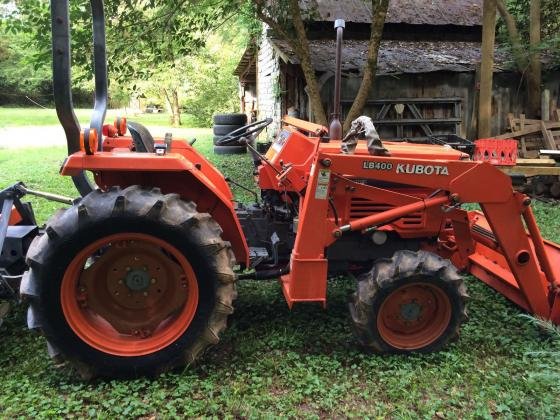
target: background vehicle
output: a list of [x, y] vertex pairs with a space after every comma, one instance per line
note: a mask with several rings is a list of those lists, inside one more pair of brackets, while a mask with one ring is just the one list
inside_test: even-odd
[[161, 113], [164, 111], [162, 107], [158, 105], [153, 104], [149, 104], [145, 109], [145, 113]]

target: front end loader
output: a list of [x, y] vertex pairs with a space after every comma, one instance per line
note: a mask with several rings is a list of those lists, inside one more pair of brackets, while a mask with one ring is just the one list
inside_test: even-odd
[[[462, 274], [470, 272], [528, 312], [560, 325], [560, 246], [542, 239], [528, 197], [513, 190], [510, 178], [488, 163], [473, 161], [466, 154], [445, 146], [382, 142], [368, 117], [360, 117], [343, 138], [339, 120], [340, 66], [343, 21], [337, 21], [338, 39], [335, 114], [331, 128], [288, 117], [265, 156], [252, 147], [255, 138], [272, 120], [264, 120], [219, 139], [221, 145], [240, 140], [251, 150], [260, 194], [253, 204], [235, 205], [227, 179], [186, 140], [153, 137], [142, 125], [120, 119], [113, 124], [104, 124], [107, 93], [103, 8], [101, 0], [91, 0], [95, 49], [96, 100], [91, 125], [82, 130], [73, 113], [70, 83], [70, 26], [67, 0], [52, 0], [53, 61], [56, 108], [67, 137], [69, 153], [60, 174], [72, 177], [82, 196], [68, 209], [57, 213], [34, 239], [26, 255], [27, 267], [19, 292], [29, 301], [28, 326], [44, 333], [51, 356], [71, 362], [84, 377], [152, 375], [193, 362], [210, 346], [217, 343], [233, 309], [237, 280], [279, 278], [287, 304], [318, 303], [326, 307], [329, 276], [345, 273], [356, 278], [356, 290], [349, 302], [352, 324], [360, 345], [379, 353], [435, 352], [457, 337], [466, 316], [467, 291]], [[465, 203], [479, 203], [481, 211], [463, 210]], [[95, 186], [83, 173], [91, 172]]]

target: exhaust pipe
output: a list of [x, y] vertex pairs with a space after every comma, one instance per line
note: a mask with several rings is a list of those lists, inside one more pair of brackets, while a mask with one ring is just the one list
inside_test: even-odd
[[[81, 127], [75, 114], [74, 109], [71, 86], [71, 26], [69, 8], [69, 0], [51, 0], [52, 55], [53, 59], [53, 94], [58, 118], [65, 132], [68, 150], [68, 154], [72, 154], [80, 150], [79, 140], [81, 131]], [[93, 66], [95, 77], [95, 103], [91, 119], [90, 128], [97, 129], [97, 133], [100, 139], [107, 107], [107, 68], [105, 46], [105, 28], [103, 4], [103, 0], [90, 0], [92, 15], [93, 43], [94, 47], [94, 61]], [[83, 171], [79, 175], [71, 177], [80, 194], [84, 196], [93, 190], [94, 186], [90, 182]]]
[[342, 18], [335, 21], [335, 29], [337, 30], [336, 49], [336, 63], [335, 76], [334, 99], [334, 110], [331, 123], [329, 129], [329, 134], [330, 140], [342, 140], [342, 126], [340, 121], [341, 109], [340, 103], [341, 89], [341, 68], [342, 52], [343, 34], [345, 26], [345, 22]]

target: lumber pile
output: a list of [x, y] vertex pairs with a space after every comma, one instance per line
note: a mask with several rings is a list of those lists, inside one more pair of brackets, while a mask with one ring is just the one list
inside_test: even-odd
[[509, 132], [495, 137], [495, 139], [517, 139], [519, 142], [519, 157], [530, 159], [539, 157], [539, 150], [544, 149], [552, 151], [560, 150], [560, 109], [556, 109], [554, 113], [554, 120], [547, 120], [527, 119], [523, 113], [516, 119], [512, 113], [508, 114], [508, 118]]
[[500, 170], [511, 176], [524, 177], [523, 183], [516, 184], [516, 189], [522, 192], [541, 199], [548, 197], [555, 199], [560, 199], [560, 167], [554, 158], [549, 158], [543, 157], [536, 159], [532, 159], [518, 158], [515, 166], [500, 166]]

